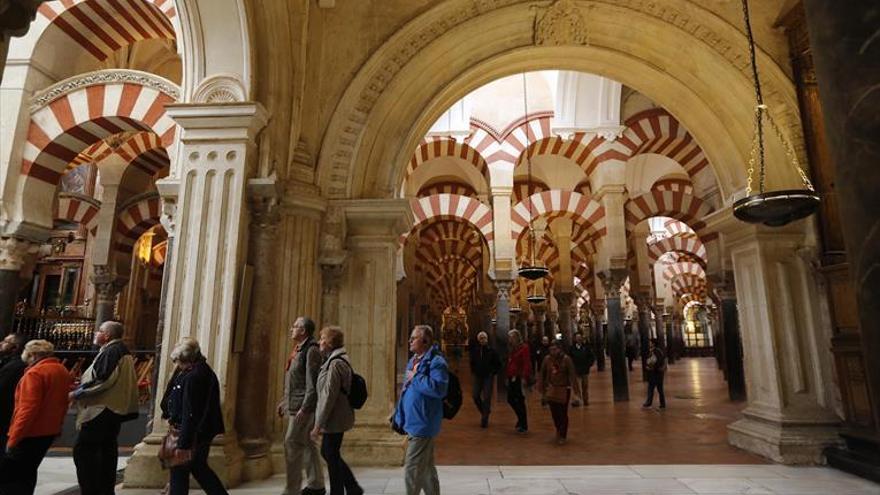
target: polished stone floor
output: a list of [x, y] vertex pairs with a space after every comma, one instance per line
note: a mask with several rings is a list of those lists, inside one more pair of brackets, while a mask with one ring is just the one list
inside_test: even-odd
[[[829, 468], [819, 467], [791, 467], [775, 465], [631, 465], [627, 466], [442, 466], [438, 469], [442, 493], [446, 495], [603, 495], [608, 494], [663, 495], [880, 495], [880, 485]], [[401, 495], [405, 493], [402, 468], [354, 468], [355, 474], [367, 495]], [[41, 468], [41, 478], [36, 495], [53, 495], [67, 484], [75, 484], [71, 461], [67, 458], [52, 460], [52, 472]], [[277, 475], [264, 481], [248, 483], [229, 491], [233, 495], [274, 495], [282, 493], [284, 477]], [[156, 495], [158, 490], [117, 489], [117, 495]], [[193, 495], [203, 494], [198, 490], [192, 490]]]
[[[714, 358], [687, 358], [670, 365], [665, 382], [667, 408], [660, 411], [656, 397], [653, 409], [641, 409], [646, 392], [638, 361], [629, 375], [630, 402], [613, 402], [610, 371], [596, 372], [594, 367], [590, 375], [590, 403], [588, 407], [570, 408], [569, 441], [561, 447], [554, 442], [554, 429], [548, 408], [542, 408], [536, 391], [528, 395], [529, 434], [521, 435], [514, 431], [515, 416], [507, 403], [494, 401], [489, 429], [479, 429], [479, 415], [470, 397], [470, 377], [465, 357], [458, 365], [465, 401], [455, 420], [444, 422], [437, 448], [437, 463], [445, 465], [561, 465], [702, 464], [758, 464], [766, 462], [763, 458], [732, 447], [727, 442], [726, 425], [737, 419], [745, 402], [730, 402], [726, 384]], [[455, 362], [450, 362], [451, 369], [457, 367]]]

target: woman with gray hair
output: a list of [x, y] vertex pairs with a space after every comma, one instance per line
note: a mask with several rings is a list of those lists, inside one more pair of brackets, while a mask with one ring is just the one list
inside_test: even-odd
[[28, 367], [17, 385], [15, 395], [15, 407], [6, 445], [6, 456], [0, 465], [0, 493], [32, 494], [36, 486], [38, 468], [55, 437], [61, 433], [63, 423], [68, 407], [68, 395], [72, 380], [66, 368], [57, 358], [53, 357], [54, 345], [45, 340], [33, 340], [24, 345], [22, 359]]
[[220, 403], [218, 378], [201, 353], [199, 344], [195, 339], [186, 337], [180, 340], [171, 353], [171, 360], [176, 365], [176, 369], [166, 388], [161, 404], [163, 418], [167, 420], [172, 431], [178, 434], [174, 457], [177, 462], [171, 468], [169, 495], [188, 494], [190, 473], [198, 482], [207, 495], [227, 495], [226, 491], [215, 472], [206, 464], [212, 439], [225, 431]]

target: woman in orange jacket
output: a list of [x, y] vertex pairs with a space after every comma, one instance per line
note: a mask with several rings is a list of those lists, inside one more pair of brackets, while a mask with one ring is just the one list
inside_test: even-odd
[[527, 411], [523, 389], [525, 381], [531, 376], [531, 367], [529, 347], [525, 344], [519, 331], [512, 330], [508, 332], [509, 340], [509, 352], [506, 370], [507, 384], [507, 400], [517, 417], [516, 431], [520, 433], [528, 432]]
[[0, 465], [0, 493], [12, 493], [33, 494], [36, 485], [38, 468], [55, 437], [61, 433], [63, 423], [68, 407], [68, 394], [71, 388], [72, 380], [67, 370], [56, 357], [52, 357], [55, 348], [50, 342], [43, 340], [32, 340], [25, 345], [22, 358], [28, 367], [16, 388], [14, 413], [8, 436], [6, 456]]

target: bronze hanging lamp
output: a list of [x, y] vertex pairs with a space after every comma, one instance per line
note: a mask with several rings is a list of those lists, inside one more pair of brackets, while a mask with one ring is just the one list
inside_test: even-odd
[[[767, 225], [773, 227], [783, 226], [793, 221], [799, 220], [816, 212], [820, 202], [820, 198], [799, 163], [793, 148], [768, 112], [768, 108], [764, 102], [757, 67], [754, 41], [750, 21], [748, 0], [742, 0], [745, 29], [749, 45], [749, 52], [756, 100], [755, 115], [755, 133], [749, 158], [746, 197], [735, 202], [733, 206], [734, 217], [744, 222]], [[764, 141], [764, 123], [765, 119], [782, 144], [787, 156], [800, 175], [804, 189], [792, 189], [767, 192], [765, 188], [766, 171]], [[759, 186], [757, 194], [753, 194], [752, 184], [756, 161], [759, 166]]]
[[[523, 95], [526, 129], [526, 136], [525, 157], [527, 168], [527, 176], [526, 193], [528, 198], [528, 202], [529, 220], [528, 218], [530, 260], [518, 269], [518, 276], [534, 281], [546, 277], [549, 273], [549, 269], [541, 262], [536, 259], [536, 240], [535, 231], [533, 227], [533, 207], [530, 193], [532, 181], [532, 172], [530, 156], [530, 126], [528, 122], [528, 108], [527, 95], [526, 74], [523, 72]], [[531, 302], [529, 299], [531, 295], [526, 298]]]

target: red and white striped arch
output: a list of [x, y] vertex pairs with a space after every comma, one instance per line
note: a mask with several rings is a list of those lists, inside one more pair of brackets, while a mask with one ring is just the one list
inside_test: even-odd
[[641, 112], [629, 118], [626, 122], [626, 128], [621, 137], [616, 140], [628, 149], [630, 157], [640, 154], [651, 153], [663, 155], [679, 163], [690, 177], [694, 183], [701, 183], [702, 174], [712, 174], [708, 158], [689, 132], [672, 116], [665, 110], [656, 108]]
[[[81, 152], [109, 136], [123, 132], [150, 132], [159, 136], [159, 142], [167, 149], [173, 142], [176, 128], [172, 119], [166, 114], [165, 105], [174, 101], [173, 96], [153, 87], [127, 82], [105, 83], [76, 88], [49, 102], [32, 113], [23, 152], [23, 159], [21, 167], [23, 196], [54, 194], [54, 189], [69, 163], [75, 160]], [[156, 76], [144, 73], [145, 77], [160, 81]], [[161, 78], [162, 83], [174, 87], [172, 83]], [[88, 74], [75, 79], [87, 80]], [[55, 87], [63, 87], [65, 80]]]
[[89, 196], [76, 193], [64, 192], [60, 192], [56, 198], [56, 206], [53, 218], [55, 220], [81, 224], [86, 230], [94, 234], [97, 229], [98, 214], [101, 207], [101, 202]]
[[38, 39], [42, 32], [51, 27], [57, 27], [84, 50], [98, 60], [102, 61], [121, 48], [142, 40], [153, 39], [176, 40], [175, 30], [176, 12], [173, 0], [57, 0], [43, 3], [38, 9], [37, 19], [33, 28]]
[[689, 233], [685, 232], [656, 240], [648, 243], [648, 252], [650, 263], [656, 263], [659, 258], [668, 252], [686, 252], [701, 260], [705, 264], [707, 261], [707, 252], [705, 247], [696, 234]]
[[672, 280], [677, 277], [684, 275], [686, 275], [700, 278], [704, 280], [706, 275], [703, 267], [699, 263], [689, 262], [679, 262], [668, 265], [663, 272], [663, 278], [668, 281]]
[[526, 179], [518, 178], [514, 180], [513, 191], [511, 198], [512, 203], [516, 204], [531, 196], [531, 195], [550, 190], [549, 186], [539, 180], [533, 178], [531, 182]]
[[456, 218], [464, 220], [474, 226], [483, 236], [487, 243], [491, 245], [494, 239], [494, 234], [492, 224], [492, 212], [486, 205], [475, 199], [458, 195], [445, 193], [426, 197], [409, 200], [415, 219], [415, 227], [422, 223], [435, 218]]
[[593, 242], [605, 235], [606, 231], [604, 207], [592, 199], [573, 191], [551, 190], [535, 194], [514, 206], [511, 212], [512, 228], [511, 237], [516, 240], [529, 224], [531, 204], [531, 220], [547, 215], [550, 219], [560, 217], [572, 218], [576, 223], [587, 227], [589, 233], [588, 238]]
[[652, 190], [665, 191], [676, 191], [691, 195], [694, 195], [694, 189], [692, 183], [688, 180], [677, 178], [668, 178], [656, 181], [651, 188]]
[[442, 182], [432, 183], [421, 187], [416, 196], [421, 197], [429, 196], [439, 194], [453, 194], [475, 198], [477, 197], [477, 193], [471, 185], [460, 182], [444, 181]]
[[678, 191], [659, 191], [655, 190], [630, 199], [626, 202], [624, 214], [627, 232], [631, 232], [639, 222], [651, 217], [660, 216], [670, 217], [687, 223], [698, 234], [705, 227], [705, 223], [702, 219], [712, 211], [710, 206], [697, 197]]
[[465, 141], [485, 158], [487, 163], [501, 162], [516, 164], [520, 155], [526, 148], [528, 144], [534, 143], [551, 136], [550, 123], [552, 112], [542, 112], [529, 115], [515, 122], [503, 131], [497, 132], [488, 125], [472, 118], [472, 133]]
[[136, 242], [147, 230], [159, 224], [161, 212], [160, 207], [160, 199], [157, 193], [149, 193], [140, 199], [125, 207], [117, 214], [116, 229], [116, 240], [115, 247], [118, 252], [129, 253]]
[[487, 162], [478, 150], [467, 144], [447, 137], [427, 137], [419, 146], [415, 151], [407, 167], [406, 175], [409, 176], [423, 164], [432, 160], [440, 158], [453, 158], [462, 160], [474, 166], [486, 180], [488, 188], [489, 180], [489, 171]]
[[165, 146], [157, 135], [151, 132], [139, 132], [132, 135], [122, 144], [114, 148], [108, 142], [103, 140], [89, 147], [68, 164], [67, 171], [84, 163], [98, 163], [114, 152], [118, 154], [132, 166], [146, 174], [152, 176], [171, 165]]

